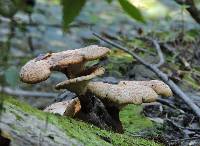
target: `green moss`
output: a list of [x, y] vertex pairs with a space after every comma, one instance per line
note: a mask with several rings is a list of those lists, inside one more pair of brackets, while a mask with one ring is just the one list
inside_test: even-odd
[[107, 72], [109, 72], [110, 75], [115, 75], [121, 77], [126, 73], [130, 63], [134, 60], [131, 55], [128, 54], [121, 51], [113, 50], [115, 51], [111, 51], [111, 52], [108, 59], [108, 63], [105, 67]]
[[23, 120], [23, 118], [15, 112], [11, 112], [15, 115], [16, 119], [16, 120], [21, 121], [19, 120]]
[[186, 88], [190, 88], [190, 87], [194, 89], [195, 90], [199, 90], [200, 88], [198, 82], [194, 80], [191, 74], [192, 73], [189, 73], [185, 74], [183, 79], [186, 84], [186, 86], [190, 86]]
[[[90, 124], [75, 120], [71, 118], [67, 117], [60, 116], [48, 113], [45, 113], [39, 110], [35, 109], [28, 105], [24, 103], [22, 103], [14, 99], [9, 97], [5, 97], [4, 104], [5, 107], [14, 107], [28, 114], [30, 114], [36, 116], [40, 119], [45, 120], [47, 119], [46, 117], [48, 116], [48, 122], [57, 126], [64, 130], [67, 135], [80, 141], [86, 145], [89, 146], [102, 145], [129, 146], [137, 146], [146, 145], [151, 146], [155, 146], [160, 145], [152, 141], [143, 139], [141, 138], [136, 138], [129, 136], [125, 133], [126, 134], [119, 134], [104, 130], [102, 130]], [[134, 114], [139, 112], [139, 108], [135, 106], [129, 106], [121, 112], [121, 117], [126, 129], [130, 126], [129, 130], [133, 130], [134, 131], [138, 130], [142, 127], [146, 127], [151, 126], [151, 123], [143, 117], [138, 114]], [[132, 124], [129, 122], [126, 121], [131, 121], [134, 123]]]
[[142, 115], [140, 114], [142, 109], [141, 106], [137, 105], [128, 105], [127, 107], [120, 112], [120, 117], [122, 118], [120, 118], [126, 131], [133, 132], [135, 132], [143, 129], [152, 127], [153, 125], [151, 121], [146, 118]]

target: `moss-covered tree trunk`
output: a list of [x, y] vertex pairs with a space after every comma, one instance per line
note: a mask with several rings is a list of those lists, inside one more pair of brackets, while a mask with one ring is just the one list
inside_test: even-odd
[[140, 138], [136, 138], [129, 136], [125, 133], [126, 134], [119, 134], [103, 130], [100, 129], [92, 125], [88, 124], [69, 118], [42, 112], [29, 106], [24, 103], [19, 102], [9, 97], [4, 97], [3, 104], [3, 108], [1, 111], [0, 129], [1, 131], [0, 141], [0, 145], [10, 142], [10, 145], [17, 146], [34, 146], [38, 145], [43, 146], [48, 145], [46, 146], [79, 145], [92, 145], [90, 146], [99, 145], [132, 145], [146, 145], [150, 146], [159, 145], [152, 141], [147, 140]]

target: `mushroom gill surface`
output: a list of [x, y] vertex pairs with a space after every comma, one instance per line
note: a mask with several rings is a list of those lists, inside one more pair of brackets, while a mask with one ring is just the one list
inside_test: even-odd
[[94, 69], [90, 74], [86, 75], [71, 79], [66, 80], [57, 84], [55, 87], [55, 89], [67, 89], [72, 92], [76, 93], [78, 95], [82, 95], [86, 92], [87, 86], [87, 85], [90, 81], [91, 80], [97, 76], [103, 75], [105, 71], [105, 69], [103, 67], [99, 67], [99, 68]]

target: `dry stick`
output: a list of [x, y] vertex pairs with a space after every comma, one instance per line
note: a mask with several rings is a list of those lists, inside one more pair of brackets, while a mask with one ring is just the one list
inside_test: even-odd
[[150, 42], [151, 40], [154, 45], [158, 54], [160, 59], [158, 64], [155, 64], [156, 67], [160, 67], [161, 66], [165, 63], [165, 60], [162, 52], [159, 44], [156, 40], [149, 39]]
[[51, 98], [55, 98], [59, 95], [55, 93], [43, 92], [31, 91], [27, 91], [19, 89], [13, 89], [9, 87], [1, 87], [0, 85], [0, 92], [1, 92], [11, 95], [19, 96], [32, 97], [42, 97]]
[[173, 142], [184, 141], [195, 140], [199, 140], [200, 138], [200, 137], [196, 137], [198, 136], [194, 137], [188, 138], [179, 139], [171, 140], [168, 142]]
[[[166, 100], [165, 99], [157, 98], [159, 99], [155, 100], [163, 105], [165, 105], [174, 109], [177, 109], [176, 106], [175, 106], [171, 104]], [[183, 112], [180, 110], [179, 110], [179, 111]]]
[[199, 128], [193, 128], [183, 127], [179, 125], [178, 125], [171, 120], [167, 118], [166, 121], [171, 122], [169, 123], [174, 124], [172, 125], [180, 129], [182, 129], [184, 130], [185, 129], [196, 132], [198, 132], [199, 134], [200, 130]]
[[159, 42], [155, 40], [149, 38], [143, 37], [136, 37], [137, 39], [141, 39], [145, 41], [148, 41], [152, 42], [155, 47], [157, 52], [160, 59], [159, 58], [159, 63], [155, 64], [153, 65], [157, 67], [158, 67], [162, 66], [165, 62], [165, 60], [162, 52], [160, 46]]
[[152, 71], [161, 79], [167, 84], [168, 84], [174, 93], [185, 101], [185, 102], [193, 111], [198, 117], [199, 119], [200, 117], [200, 109], [185, 93], [170, 79], [169, 79], [167, 75], [160, 70], [154, 65], [147, 63], [141, 58], [133, 52], [126, 48], [116, 43], [102, 37], [98, 34], [96, 33], [94, 33], [92, 34], [101, 40], [117, 48], [122, 50], [131, 55], [138, 61]]
[[[30, 22], [26, 23], [28, 22], [24, 22], [18, 18], [12, 20], [16, 22], [15, 23], [19, 25], [23, 25], [31, 27], [37, 27], [42, 26], [47, 27], [62, 28], [62, 25], [60, 24], [49, 24], [34, 22], [28, 23]], [[80, 25], [85, 26], [89, 26], [89, 24], [82, 22], [78, 22], [81, 24], [76, 23], [78, 24], [70, 24], [69, 27], [79, 27]], [[9, 22], [13, 21], [8, 18], [2, 17], [4, 16], [0, 16], [0, 21], [6, 22], [7, 23], [11, 23]]]

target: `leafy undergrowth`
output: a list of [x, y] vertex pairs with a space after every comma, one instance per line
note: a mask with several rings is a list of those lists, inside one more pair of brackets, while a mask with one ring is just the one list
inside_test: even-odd
[[[35, 109], [28, 105], [24, 103], [22, 103], [10, 97], [8, 97], [4, 95], [4, 105], [5, 107], [14, 106], [19, 110], [37, 117], [42, 120], [44, 120], [48, 119], [48, 123], [55, 125], [64, 130], [67, 135], [78, 140], [86, 145], [90, 146], [99, 145], [113, 145], [118, 146], [116, 145], [125, 146], [137, 145], [139, 146], [143, 145], [154, 146], [161, 145], [152, 141], [139, 138], [133, 137], [125, 133], [126, 134], [119, 134], [104, 130], [102, 130], [90, 124], [89, 124], [69, 118], [63, 117], [61, 116], [48, 113], [45, 113], [39, 110]], [[121, 114], [121, 118], [125, 127], [125, 129], [129, 129], [129, 131], [136, 131], [152, 126], [151, 122], [139, 115], [138, 111], [140, 109], [134, 106], [128, 106]]]

